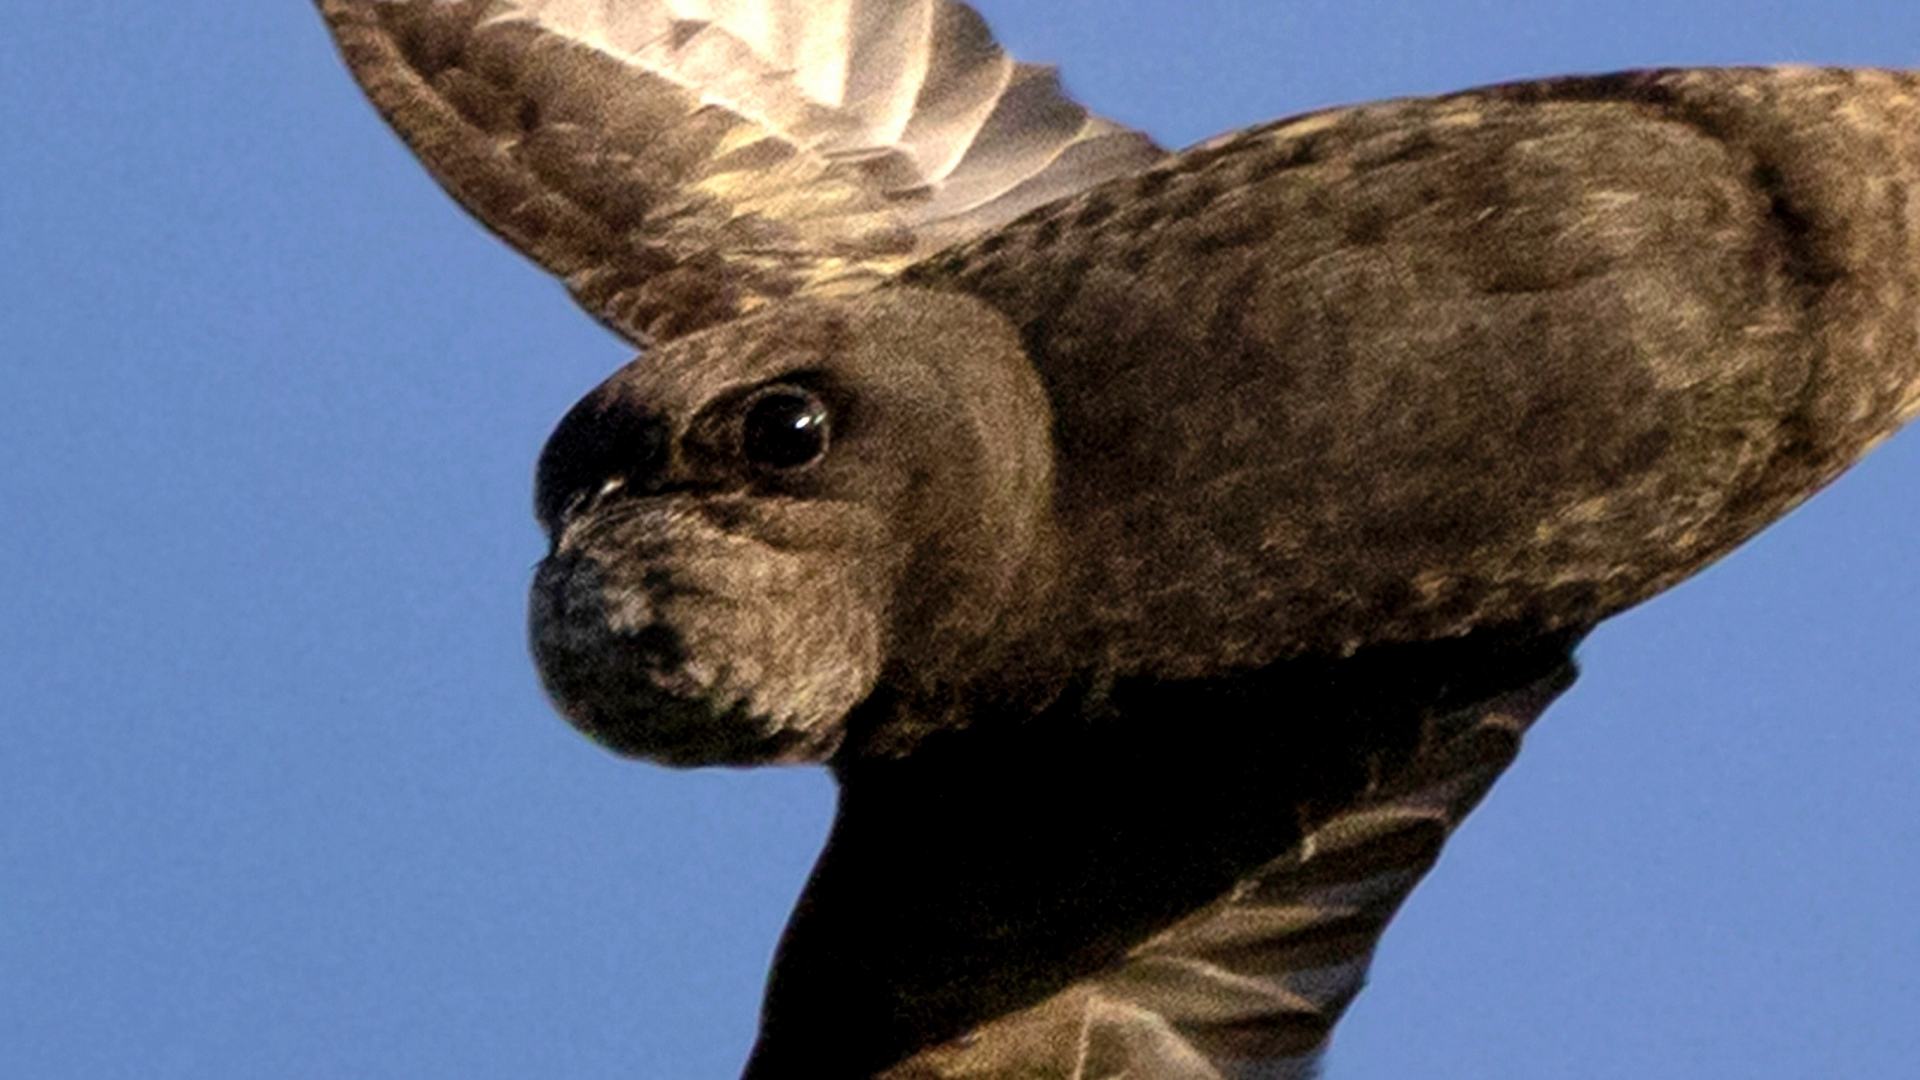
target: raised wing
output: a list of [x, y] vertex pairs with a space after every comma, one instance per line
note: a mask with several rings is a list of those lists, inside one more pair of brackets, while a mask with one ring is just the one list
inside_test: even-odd
[[980, 16], [956, 0], [317, 0], [347, 62], [371, 100], [447, 189], [492, 230], [561, 278], [583, 307], [638, 344], [674, 337], [792, 293], [862, 289], [918, 258], [1112, 176], [1142, 169], [1162, 155], [1148, 138], [1090, 114], [1065, 96], [1052, 69], [1016, 63], [997, 46]]

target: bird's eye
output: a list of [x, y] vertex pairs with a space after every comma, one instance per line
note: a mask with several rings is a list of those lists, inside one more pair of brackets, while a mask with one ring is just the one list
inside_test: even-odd
[[780, 385], [762, 391], [747, 402], [741, 432], [742, 450], [746, 460], [756, 467], [772, 471], [786, 472], [812, 465], [825, 455], [830, 437], [830, 416], [826, 403], [810, 390], [790, 385]]

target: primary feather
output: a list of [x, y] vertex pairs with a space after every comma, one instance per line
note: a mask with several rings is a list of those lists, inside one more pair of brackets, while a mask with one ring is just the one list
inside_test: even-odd
[[1066, 97], [1051, 69], [1017, 63], [998, 47], [976, 12], [950, 0], [318, 0], [349, 65], [374, 102], [438, 178], [479, 219], [561, 278], [584, 307], [636, 343], [658, 342], [797, 293], [861, 290], [935, 250], [1002, 224], [1037, 206], [1150, 163], [1162, 154], [1147, 137], [1090, 114]]

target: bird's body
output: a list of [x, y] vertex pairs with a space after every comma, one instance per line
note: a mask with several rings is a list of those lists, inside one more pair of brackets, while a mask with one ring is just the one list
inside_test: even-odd
[[575, 406], [542, 455], [538, 507], [554, 546], [533, 589], [534, 650], [553, 698], [577, 726], [616, 750], [680, 764], [830, 761], [845, 789], [836, 831], [782, 948], [752, 1076], [1289, 1076], [1312, 1065], [1388, 918], [1517, 747], [1518, 735], [1571, 678], [1570, 648], [1596, 622], [1690, 575], [1805, 498], [1920, 410], [1919, 78], [1894, 72], [1787, 69], [1686, 70], [1531, 83], [1314, 114], [1226, 136], [1175, 156], [1067, 101], [1049, 74], [1006, 59], [968, 8], [948, 0], [754, 1], [705, 7], [528, 0], [320, 0], [348, 60], [374, 100], [460, 200], [648, 352]]

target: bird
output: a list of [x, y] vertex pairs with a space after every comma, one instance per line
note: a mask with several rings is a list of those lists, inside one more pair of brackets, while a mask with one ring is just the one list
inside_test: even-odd
[[551, 545], [530, 587], [529, 639], [544, 686], [567, 721], [612, 752], [677, 767], [824, 764], [841, 784], [838, 817], [776, 956], [747, 1077], [1310, 1077], [1393, 915], [1576, 672], [1573, 652], [1594, 625], [1686, 579], [1803, 501], [1920, 411], [1920, 268], [1908, 188], [1920, 170], [1920, 76], [1885, 69], [1664, 69], [1542, 80], [1316, 111], [1171, 150], [1072, 101], [1051, 69], [1014, 61], [958, 0], [315, 0], [349, 70], [435, 178], [483, 224], [559, 278], [584, 309], [641, 351], [562, 417], [538, 458], [534, 507]]

